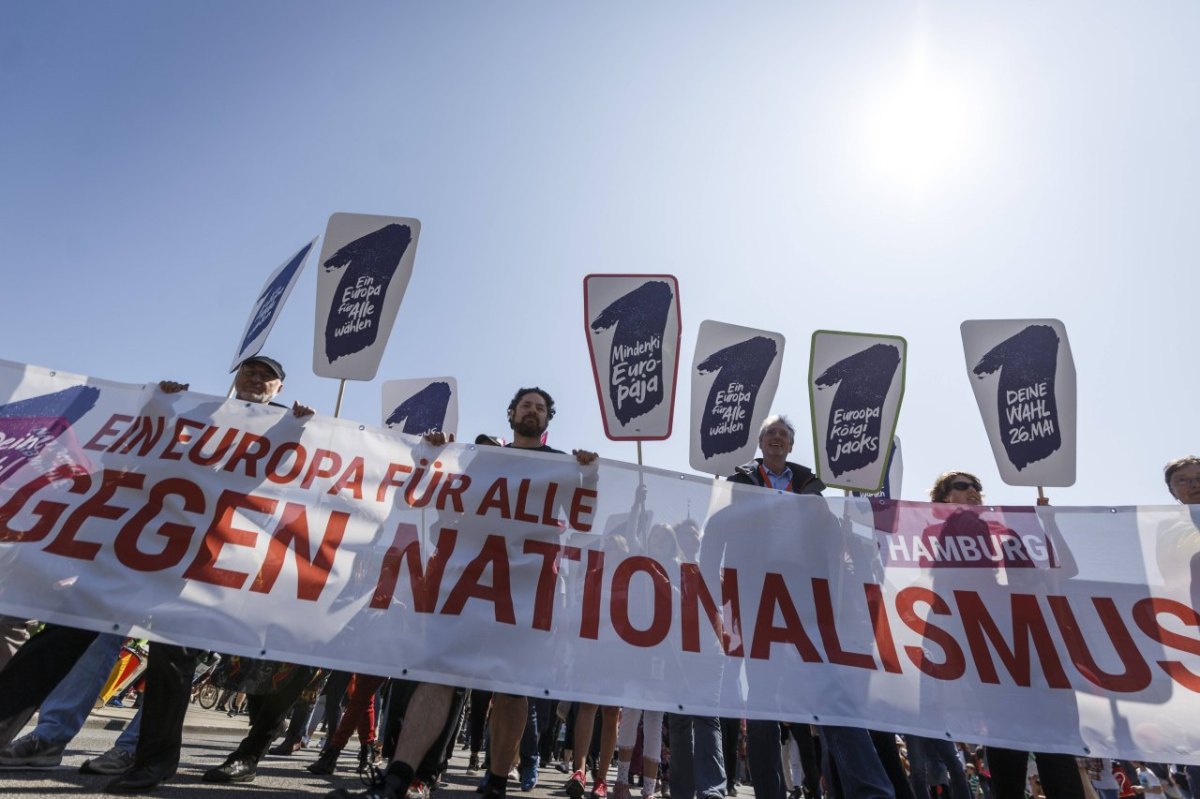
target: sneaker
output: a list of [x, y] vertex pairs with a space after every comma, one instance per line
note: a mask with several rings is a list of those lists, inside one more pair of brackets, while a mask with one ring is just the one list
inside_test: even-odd
[[734, 797], [738, 796], [738, 790], [736, 785], [729, 785], [726, 789], [726, 797]]
[[65, 746], [48, 742], [30, 733], [0, 748], [0, 768], [52, 768], [60, 765]]
[[566, 783], [565, 787], [566, 795], [572, 799], [580, 799], [585, 795], [584, 776], [582, 771], [578, 770], [573, 772], [571, 776]]
[[627, 783], [618, 781], [614, 784], [611, 799], [631, 799], [631, 794], [629, 785]]
[[351, 794], [347, 789], [341, 788], [332, 791], [326, 794], [324, 799], [404, 799], [407, 795], [400, 778], [392, 774], [387, 774], [374, 767], [372, 771], [371, 783], [367, 789], [361, 793]]
[[430, 789], [427, 784], [416, 778], [410, 785], [406, 793], [406, 799], [430, 799]]
[[472, 752], [470, 755], [469, 762], [467, 768], [467, 773], [473, 773], [479, 770], [480, 764], [478, 752]]
[[124, 774], [132, 769], [134, 761], [134, 753], [114, 746], [99, 756], [85, 761], [80, 767], [80, 773], [93, 774], [119, 775]]
[[538, 783], [539, 773], [539, 758], [535, 756], [530, 761], [527, 766], [519, 769], [519, 783], [521, 790], [527, 792], [533, 790]]
[[593, 785], [591, 796], [594, 799], [608, 799], [608, 791], [606, 782], [603, 780], [596, 780]]

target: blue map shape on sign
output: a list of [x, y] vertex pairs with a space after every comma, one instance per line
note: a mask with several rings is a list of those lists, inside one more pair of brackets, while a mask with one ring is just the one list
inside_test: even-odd
[[992, 348], [972, 370], [979, 379], [998, 371], [997, 405], [1002, 442], [1008, 458], [1018, 470], [1048, 457], [1061, 447], [1061, 442], [1055, 386], [1060, 339], [1054, 329], [1046, 325], [1031, 325]]
[[450, 385], [444, 381], [438, 381], [430, 384], [398, 405], [384, 422], [389, 427], [401, 426], [401, 432], [414, 435], [423, 435], [434, 432], [442, 432], [451, 393]]
[[393, 223], [344, 245], [322, 264], [327, 272], [344, 269], [337, 286], [325, 329], [325, 351], [330, 362], [366, 349], [376, 342], [388, 286], [413, 237], [410, 226]]
[[287, 288], [306, 258], [312, 246], [311, 242], [292, 258], [288, 264], [264, 290], [257, 299], [252, 320], [241, 344], [240, 351], [244, 352], [249, 344], [269, 327], [280, 306], [280, 302]]
[[75, 386], [53, 393], [17, 401], [0, 406], [0, 483], [11, 476], [23, 465], [40, 453], [95, 406], [100, 393], [97, 387]]
[[709, 392], [700, 424], [700, 446], [705, 458], [738, 450], [749, 442], [750, 423], [758, 393], [777, 353], [777, 345], [773, 339], [757, 336], [715, 352], [696, 367], [702, 373], [718, 372]]
[[643, 284], [607, 306], [591, 324], [591, 331], [598, 333], [615, 325], [609, 356], [609, 394], [617, 419], [624, 425], [654, 409], [664, 400], [663, 339], [673, 294], [669, 285], [663, 281], [652, 281]]
[[832, 365], [813, 382], [819, 389], [837, 386], [830, 408], [825, 448], [834, 477], [868, 466], [879, 458], [881, 451], [882, 406], [894, 379], [900, 360], [898, 346], [879, 343], [871, 346]]

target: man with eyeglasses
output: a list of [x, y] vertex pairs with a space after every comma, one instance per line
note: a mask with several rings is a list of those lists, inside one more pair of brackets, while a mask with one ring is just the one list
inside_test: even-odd
[[[39, 728], [0, 749], [0, 761], [9, 767], [31, 766], [46, 767], [59, 764], [65, 745], [78, 731], [87, 712], [63, 714], [79, 723], [57, 725], [56, 740], [50, 740], [43, 726], [52, 705], [47, 699], [100, 634], [95, 631], [49, 624], [43, 631], [29, 640], [0, 673], [0, 734], [10, 738], [40, 705]], [[180, 756], [184, 718], [189, 705], [195, 662], [200, 652], [172, 644], [152, 642], [146, 671], [142, 726], [132, 758], [123, 765], [128, 771], [110, 782], [105, 789], [107, 793], [140, 793], [150, 791], [175, 774]], [[272, 401], [282, 388], [285, 374], [280, 362], [265, 356], [253, 356], [239, 364], [233, 387], [239, 401], [278, 405]], [[79, 677], [78, 699], [86, 711], [91, 705], [112, 664], [99, 668], [99, 675], [84, 674]], [[163, 393], [170, 394], [188, 390], [188, 384], [164, 380], [157, 385]], [[300, 418], [314, 414], [311, 408], [295, 402], [291, 413]], [[62, 697], [61, 705], [75, 704], [70, 697]], [[90, 768], [98, 773], [115, 773]]]

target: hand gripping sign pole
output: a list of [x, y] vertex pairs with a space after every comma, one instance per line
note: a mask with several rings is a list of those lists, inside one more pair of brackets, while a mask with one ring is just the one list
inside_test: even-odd
[[1076, 373], [1064, 324], [1056, 319], [1026, 320], [971, 320], [962, 322], [961, 330], [968, 373], [1002, 480], [1011, 486], [1037, 486], [1039, 502], [1045, 502], [1044, 486], [1072, 486], [1076, 476]]
[[346, 380], [370, 380], [374, 378], [412, 272], [420, 229], [420, 221], [412, 218], [336, 213], [330, 217], [319, 261], [313, 367], [315, 375], [340, 379], [334, 417], [339, 416]]
[[585, 331], [606, 435], [610, 440], [633, 440], [637, 442], [638, 465], [642, 465], [642, 441], [663, 440], [671, 435], [678, 366], [678, 348], [681, 332], [681, 319], [678, 282], [674, 276], [662, 274], [591, 274], [584, 278]]

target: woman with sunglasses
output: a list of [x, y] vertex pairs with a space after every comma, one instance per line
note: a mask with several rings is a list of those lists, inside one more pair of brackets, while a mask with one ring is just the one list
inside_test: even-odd
[[[1029, 752], [998, 747], [989, 745], [984, 752], [990, 774], [995, 799], [1025, 799]], [[1053, 753], [1033, 753], [1036, 761], [1039, 777], [1047, 799], [1084, 799], [1085, 796], [1075, 756]], [[962, 471], [949, 471], [939, 476], [930, 491], [931, 502], [975, 506], [983, 505], [983, 490], [981, 482], [974, 474]], [[960, 774], [965, 784], [965, 776], [950, 743], [948, 757], [942, 756], [940, 746], [946, 742], [930, 739], [920, 739], [918, 750], [925, 749], [930, 755], [945, 762], [950, 761], [952, 796]], [[917, 773], [916, 763], [913, 763], [913, 775]], [[910, 742], [909, 749], [911, 759], [912, 746]]]

